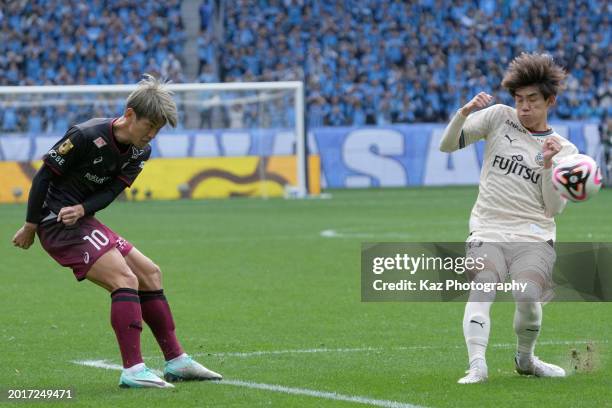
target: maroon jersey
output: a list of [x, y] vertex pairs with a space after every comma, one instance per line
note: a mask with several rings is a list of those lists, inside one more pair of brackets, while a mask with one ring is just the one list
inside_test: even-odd
[[71, 206], [82, 203], [93, 194], [103, 189], [118, 178], [127, 186], [131, 186], [151, 154], [151, 147], [147, 145], [143, 150], [131, 145], [121, 145], [114, 138], [112, 125], [115, 119], [103, 118], [95, 118], [70, 128], [62, 139], [54, 145], [51, 149], [43, 158], [45, 165], [58, 175], [50, 184], [43, 207], [42, 217], [48, 215], [50, 211], [57, 214], [62, 207]]

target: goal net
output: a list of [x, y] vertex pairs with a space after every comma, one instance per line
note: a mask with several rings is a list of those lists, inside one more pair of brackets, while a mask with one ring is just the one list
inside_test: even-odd
[[[277, 196], [304, 197], [319, 190], [319, 165], [317, 157], [306, 158], [304, 119], [304, 90], [302, 81], [273, 82], [196, 84], [169, 84], [168, 88], [173, 91], [179, 114], [178, 128], [164, 127], [152, 142], [152, 157], [128, 194], [130, 199], [163, 199], [249, 196], [270, 197]], [[0, 172], [9, 181], [17, 173], [33, 173], [40, 164], [39, 160], [70, 126], [95, 117], [119, 117], [124, 111], [126, 98], [137, 85], [90, 85], [86, 86], [58, 86], [0, 87], [0, 166], [4, 167]], [[1, 180], [0, 201], [24, 201], [28, 189], [18, 183]], [[313, 167], [308, 175], [306, 168]]]

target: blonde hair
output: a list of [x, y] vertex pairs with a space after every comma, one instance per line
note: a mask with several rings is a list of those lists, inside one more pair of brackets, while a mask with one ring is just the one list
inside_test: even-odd
[[169, 90], [165, 86], [168, 82], [159, 79], [145, 72], [142, 80], [138, 82], [137, 89], [132, 92], [127, 99], [127, 108], [132, 108], [138, 118], [145, 118], [152, 122], [153, 125], [160, 128], [167, 124], [175, 128], [178, 121], [178, 116], [176, 104], [172, 97], [173, 92]]

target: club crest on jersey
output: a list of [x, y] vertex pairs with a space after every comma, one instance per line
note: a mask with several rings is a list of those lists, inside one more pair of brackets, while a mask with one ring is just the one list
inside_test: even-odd
[[537, 165], [543, 166], [544, 164], [544, 160], [542, 152], [538, 152], [535, 157], [535, 161]]
[[107, 143], [102, 137], [98, 137], [93, 141], [95, 145], [99, 148], [101, 148], [107, 144]]
[[58, 153], [61, 155], [64, 155], [68, 153], [74, 146], [70, 139], [68, 139], [62, 143], [58, 149]]

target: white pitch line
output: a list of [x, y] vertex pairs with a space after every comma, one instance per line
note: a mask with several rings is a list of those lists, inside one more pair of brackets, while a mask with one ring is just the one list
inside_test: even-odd
[[[75, 364], [91, 367], [112, 370], [121, 370], [124, 368], [120, 365], [111, 363], [107, 363], [106, 360], [76, 360], [71, 362]], [[159, 376], [163, 376], [163, 373], [155, 369], [151, 369], [155, 374]]]
[[211, 355], [225, 357], [225, 356], [234, 357], [248, 357], [266, 355], [298, 354], [321, 353], [335, 353], [353, 352], [376, 351], [382, 351], [382, 348], [368, 347], [361, 347], [359, 348], [337, 348], [333, 349], [327, 348], [299, 349], [273, 350], [267, 350], [248, 352], [239, 352], [197, 353], [193, 354], [193, 356], [202, 356]]
[[[323, 348], [301, 349], [271, 350], [267, 350], [247, 352], [208, 352], [190, 354], [195, 357], [202, 356], [237, 357], [254, 357], [266, 355], [301, 354], [328, 353], [342, 353], [365, 352], [398, 351], [445, 349], [462, 349], [466, 347], [462, 344], [446, 346], [425, 345], [409, 346], [401, 346], [388, 348], [376, 347], [338, 348]], [[542, 346], [569, 345], [576, 345], [594, 343], [607, 343], [607, 340], [599, 341], [575, 340], [577, 341], [541, 341], [536, 344]], [[516, 347], [516, 343], [498, 343], [489, 345], [491, 348], [512, 348]]]
[[389, 408], [420, 408], [419, 406], [407, 403], [389, 400], [374, 399], [367, 397], [347, 395], [331, 392], [320, 391], [302, 388], [289, 387], [273, 384], [256, 383], [252, 382], [237, 380], [224, 380], [215, 382], [220, 385], [229, 385], [270, 391], [296, 395], [301, 395], [339, 401], [353, 402], [366, 405]]
[[[269, 391], [294, 395], [299, 395], [339, 401], [352, 402], [367, 405], [388, 408], [423, 408], [419, 406], [407, 403], [389, 400], [374, 399], [367, 397], [341, 394], [334, 392], [321, 391], [303, 388], [292, 387], [288, 387], [276, 384], [257, 383], [253, 382], [238, 380], [222, 379], [224, 380], [211, 382], [220, 385], [228, 385]], [[72, 362], [76, 364], [90, 367], [114, 370], [122, 370], [122, 366], [117, 364], [107, 363], [106, 360], [78, 360]]]
[[413, 237], [413, 235], [408, 233], [386, 232], [375, 233], [357, 232], [339, 232], [335, 230], [331, 229], [327, 229], [320, 232], [319, 236], [326, 238], [336, 238], [359, 239], [384, 238], [395, 239], [408, 239]]
[[89, 367], [99, 368], [111, 370], [122, 370], [123, 368], [122, 366], [117, 364], [107, 363], [106, 360], [74, 360], [76, 361], [72, 361], [72, 363], [80, 365], [88, 366]]
[[[419, 408], [418, 406], [397, 401], [373, 399], [368, 397], [347, 395], [330, 392], [290, 387], [274, 384], [257, 383], [239, 380], [231, 380], [225, 379], [215, 384], [238, 386], [296, 395], [301, 395], [341, 401], [353, 402], [368, 405], [389, 408]], [[390, 348], [372, 347], [344, 348], [329, 348], [295, 349], [243, 352], [201, 353], [191, 354], [195, 356], [204, 356], [208, 355], [215, 356], [248, 357], [267, 355], [324, 353], [335, 353], [395, 351], [425, 350], [440, 349], [463, 349], [465, 345], [444, 346], [422, 345], [402, 346]], [[575, 345], [592, 344], [607, 344], [608, 340], [576, 340], [572, 341], [551, 340], [538, 342], [539, 346]], [[79, 360], [71, 362], [79, 365], [112, 370], [121, 370], [122, 366], [117, 364], [109, 363], [105, 360]], [[496, 343], [489, 346], [495, 348], [516, 348], [516, 343]], [[158, 375], [163, 375], [159, 371], [153, 370]]]

